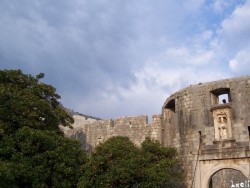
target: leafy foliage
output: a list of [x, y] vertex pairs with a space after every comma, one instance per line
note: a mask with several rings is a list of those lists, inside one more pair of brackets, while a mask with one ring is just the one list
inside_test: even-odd
[[38, 74], [35, 78], [30, 75], [23, 74], [21, 70], [0, 70], [0, 134], [10, 134], [14, 132], [21, 127], [26, 126], [37, 129], [44, 130], [51, 130], [55, 131], [60, 132], [58, 125], [60, 122], [62, 125], [69, 126], [74, 121], [66, 112], [57, 100], [61, 97], [55, 93], [56, 90], [52, 86], [39, 82], [39, 79], [43, 78], [44, 74]]
[[132, 186], [136, 181], [137, 175], [140, 168], [139, 164], [140, 156], [140, 152], [138, 148], [126, 137], [116, 136], [118, 137], [113, 137], [96, 147], [96, 149], [92, 156], [90, 161], [87, 165], [87, 169], [85, 174], [80, 180], [78, 187], [125, 187]]
[[177, 156], [177, 152], [175, 148], [169, 147], [164, 147], [157, 141], [146, 138], [146, 139], [142, 144], [141, 150], [142, 154], [143, 168], [143, 178], [141, 183], [139, 187], [166, 187], [171, 188], [182, 187], [182, 182], [184, 177], [180, 163], [178, 160]]
[[84, 175], [80, 180], [77, 187], [171, 187], [181, 187], [183, 176], [180, 165], [176, 157], [177, 153], [175, 149], [162, 147], [159, 142], [147, 139], [143, 142], [141, 148], [136, 147], [127, 137], [123, 137], [117, 136], [110, 139], [98, 146], [92, 156], [91, 160], [87, 165], [87, 169]]
[[[71, 187], [75, 186], [82, 172], [83, 165], [87, 162], [87, 157], [84, 151], [79, 147], [79, 143], [77, 141], [66, 138], [52, 132], [33, 129], [26, 127], [21, 127], [11, 138], [8, 136], [4, 136], [0, 143], [0, 157], [2, 160], [2, 166], [6, 165], [6, 169], [0, 169], [0, 177], [6, 180], [0, 182], [9, 182], [20, 187]], [[5, 187], [2, 185], [0, 184], [0, 187]]]
[[64, 138], [62, 133], [59, 128], [59, 123], [68, 127], [73, 120], [66, 112], [58, 101], [60, 97], [52, 86], [39, 82], [39, 79], [43, 78], [44, 74], [40, 74], [35, 77], [23, 74], [20, 70], [1, 70], [0, 73], [0, 187], [59, 187], [76, 187], [79, 178], [84, 171], [83, 166], [88, 160], [86, 153], [80, 147], [77, 141]]

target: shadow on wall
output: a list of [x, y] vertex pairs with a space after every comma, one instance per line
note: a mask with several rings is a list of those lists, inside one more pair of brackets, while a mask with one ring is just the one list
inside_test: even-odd
[[80, 143], [82, 149], [86, 150], [88, 153], [91, 153], [93, 149], [92, 145], [87, 143], [86, 138], [86, 133], [85, 135], [82, 131], [80, 132], [79, 132], [71, 136], [71, 138], [77, 139]]

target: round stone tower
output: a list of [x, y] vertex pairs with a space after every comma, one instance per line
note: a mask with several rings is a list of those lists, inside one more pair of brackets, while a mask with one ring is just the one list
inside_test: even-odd
[[243, 77], [235, 78], [205, 83], [201, 83], [183, 89], [171, 95], [165, 102], [162, 108], [162, 142], [164, 146], [173, 146], [177, 148], [183, 161], [185, 171], [187, 175], [187, 187], [207, 188], [218, 187], [229, 187], [237, 183], [247, 182], [250, 178], [250, 153], [249, 148], [250, 126], [250, 75]]

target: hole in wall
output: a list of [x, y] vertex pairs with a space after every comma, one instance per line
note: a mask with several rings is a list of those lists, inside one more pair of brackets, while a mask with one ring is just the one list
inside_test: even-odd
[[231, 99], [230, 88], [218, 88], [220, 89], [216, 89], [212, 91], [211, 92], [211, 101], [212, 105], [222, 104], [231, 102]]
[[175, 112], [175, 99], [173, 99], [169, 101], [165, 107], [167, 109], [172, 110], [170, 111]]
[[248, 126], [248, 130], [249, 140], [250, 143], [250, 126]]

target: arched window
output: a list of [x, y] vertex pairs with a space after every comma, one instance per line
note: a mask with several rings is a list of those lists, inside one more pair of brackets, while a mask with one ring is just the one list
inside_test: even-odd
[[167, 109], [172, 110], [170, 111], [175, 112], [175, 99], [173, 99], [169, 101], [165, 107]]

